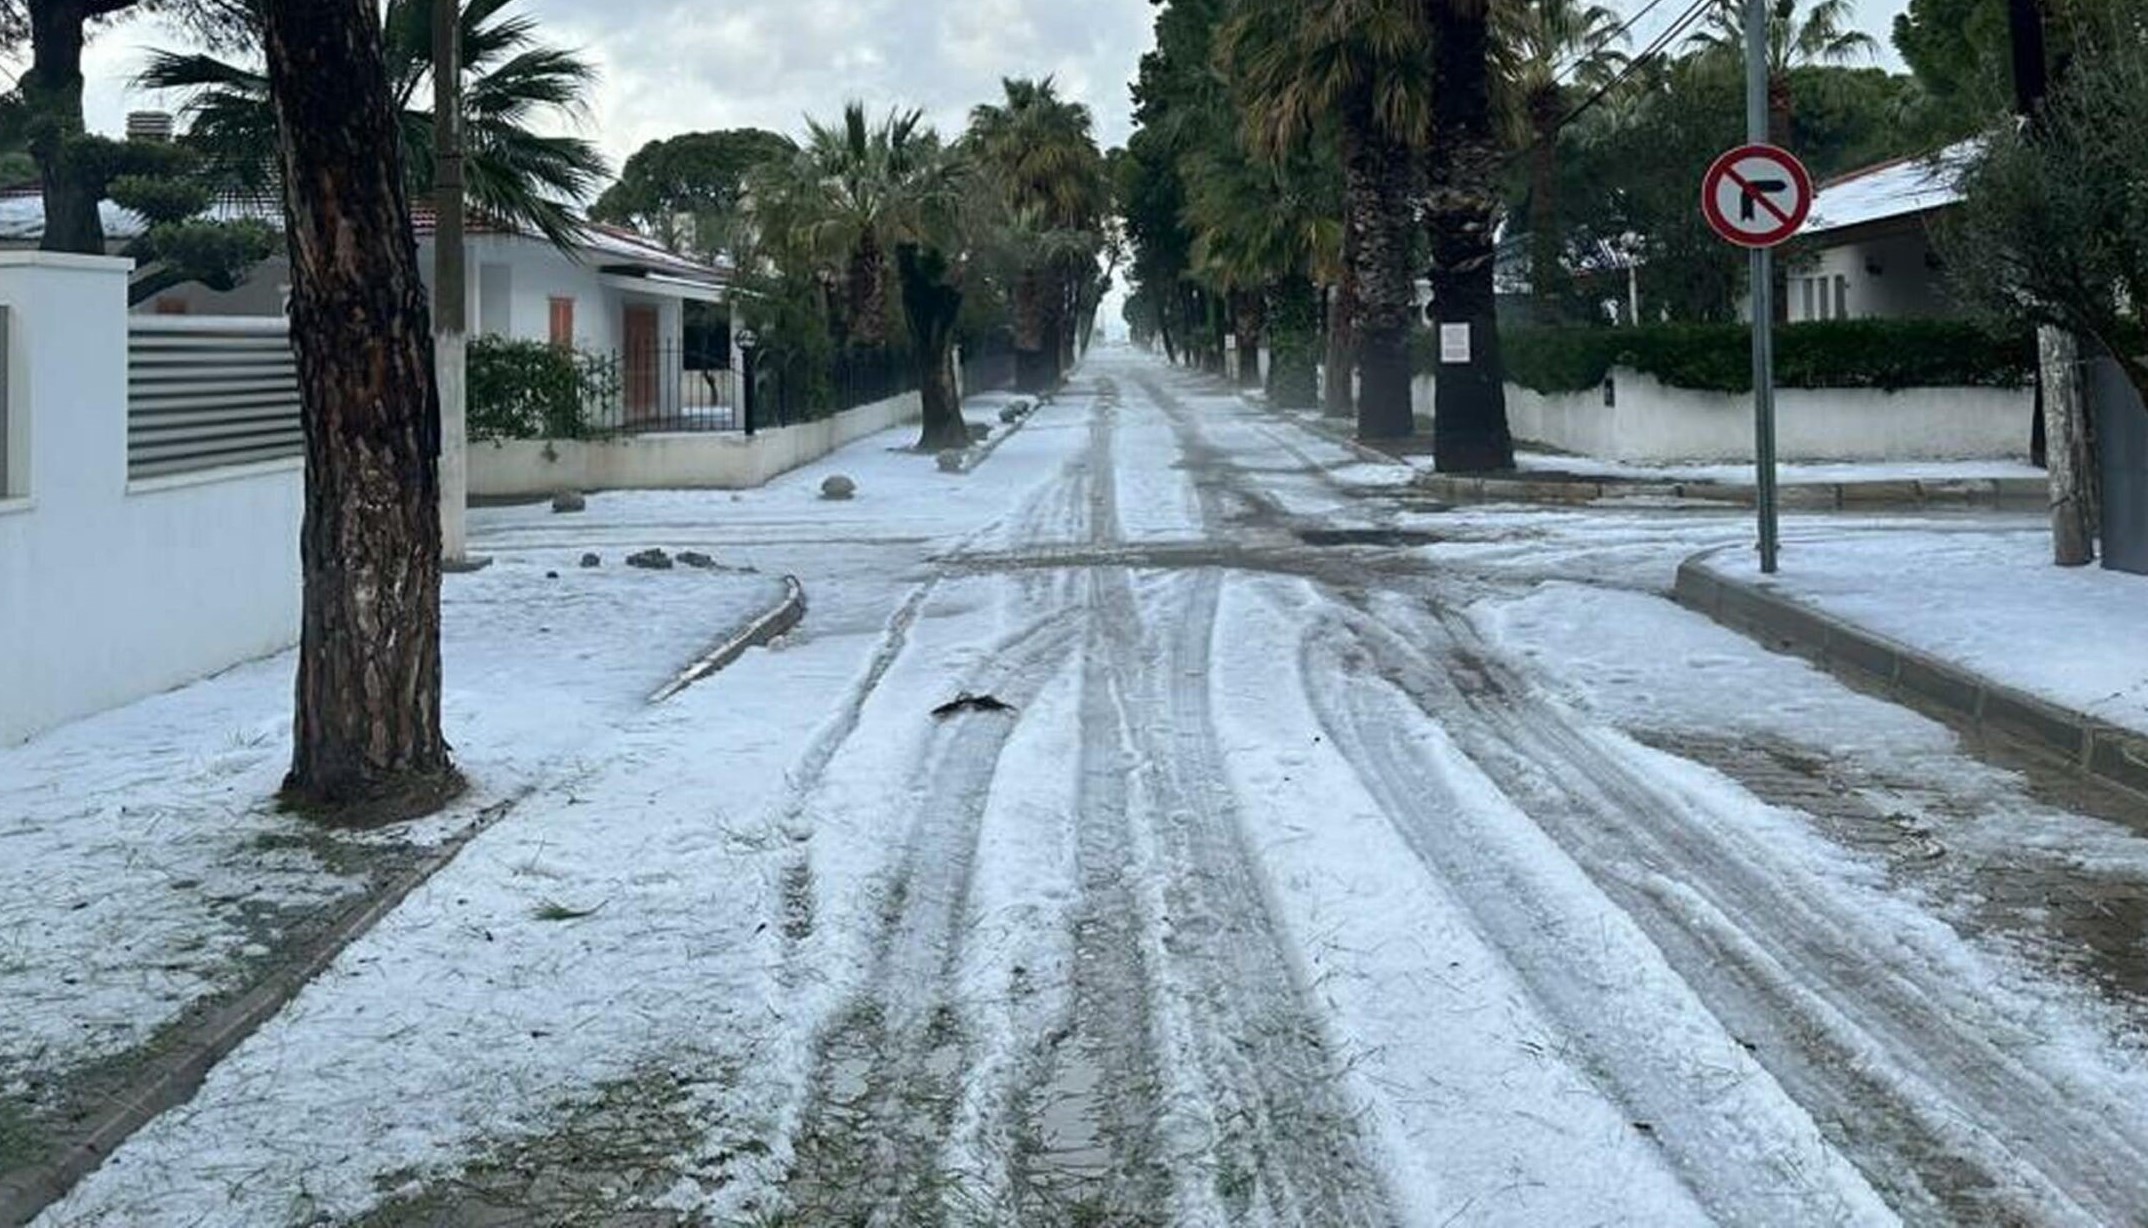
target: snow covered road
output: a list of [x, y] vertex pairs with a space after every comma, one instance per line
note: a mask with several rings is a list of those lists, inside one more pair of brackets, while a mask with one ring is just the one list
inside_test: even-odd
[[[497, 550], [580, 549], [688, 537], [807, 584], [813, 611], [800, 632], [664, 705], [618, 719], [214, 1073], [194, 1103], [151, 1124], [42, 1224], [549, 1223], [1379, 1225], [2134, 1223], [2148, 1216], [2148, 980], [2118, 973], [2148, 911], [2085, 930], [2044, 883], [2106, 901], [2148, 884], [2148, 826], [2134, 803], [1979, 761], [1947, 731], [1735, 637], [1659, 597], [1686, 552], [1743, 539], [1744, 523], [1714, 515], [1435, 509], [1413, 500], [1392, 471], [1150, 359], [1107, 350], [972, 474], [951, 477], [878, 437], [753, 493], [601, 496], [577, 522], [516, 509], [477, 516], [480, 543]], [[1015, 711], [930, 712], [960, 691], [995, 695]], [[836, 471], [858, 479], [855, 503], [810, 497]]]

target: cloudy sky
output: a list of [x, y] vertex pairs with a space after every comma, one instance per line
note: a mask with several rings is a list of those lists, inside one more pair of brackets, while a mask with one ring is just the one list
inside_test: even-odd
[[[1094, 108], [1104, 142], [1123, 142], [1129, 126], [1127, 85], [1149, 40], [1154, 11], [1149, 0], [521, 0], [554, 41], [584, 49], [603, 74], [585, 130], [616, 162], [648, 140], [690, 130], [747, 125], [795, 132], [803, 114], [830, 115], [848, 98], [862, 98], [877, 109], [898, 104], [920, 107], [945, 128], [959, 127], [969, 107], [997, 94], [999, 77], [1055, 75], [1066, 91]], [[141, 49], [170, 39], [151, 23], [114, 30], [92, 45], [88, 60], [90, 125], [117, 133], [127, 110], [179, 104], [126, 86], [141, 63]], [[1859, 24], [1881, 39], [1907, 0], [1855, 0]], [[1669, 0], [1635, 28], [1638, 46], [1685, 5]], [[1611, 0], [1613, 8], [1638, 12], [1647, 0]]]

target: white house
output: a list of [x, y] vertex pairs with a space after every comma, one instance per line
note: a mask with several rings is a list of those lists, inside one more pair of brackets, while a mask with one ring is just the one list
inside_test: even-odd
[[1955, 311], [1932, 240], [1933, 222], [1962, 200], [1958, 182], [1966, 161], [1976, 153], [1977, 143], [1969, 140], [1925, 157], [1899, 159], [1858, 170], [1819, 185], [1812, 214], [1798, 235], [1809, 253], [1788, 268], [1788, 315], [1791, 322], [1859, 318], [1912, 318], [1946, 316]]
[[[688, 345], [687, 303], [709, 304], [718, 315], [728, 318], [732, 270], [679, 257], [632, 231], [592, 223], [572, 251], [561, 251], [543, 237], [472, 218], [466, 241], [469, 284], [467, 329], [470, 333], [555, 343], [620, 357], [621, 402], [628, 417], [675, 417], [684, 407], [728, 403], [728, 380], [717, 378], [733, 367], [727, 346]], [[189, 316], [281, 316], [290, 287], [288, 260], [276, 255], [256, 268], [245, 283], [226, 293], [196, 283], [175, 287], [134, 306], [136, 313]], [[0, 191], [0, 248], [34, 248], [43, 234], [43, 204], [35, 190]], [[101, 207], [108, 243], [115, 252], [143, 233], [142, 218], [106, 200]], [[421, 269], [429, 286], [432, 278], [435, 219], [429, 204], [412, 210]], [[281, 225], [273, 201], [219, 206], [220, 216], [252, 216]], [[685, 380], [687, 370], [709, 373]]]

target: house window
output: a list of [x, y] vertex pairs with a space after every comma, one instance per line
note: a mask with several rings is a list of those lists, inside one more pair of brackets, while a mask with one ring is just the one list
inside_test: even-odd
[[1849, 285], [1847, 276], [1837, 275], [1834, 280], [1835, 295], [1834, 318], [1840, 320], [1849, 319], [1848, 302], [1848, 291]]
[[1815, 308], [1815, 292], [1814, 279], [1810, 278], [1798, 278], [1801, 290], [1802, 308], [1800, 319], [1808, 321], [1816, 319]]
[[549, 340], [554, 345], [568, 347], [574, 344], [574, 328], [575, 300], [570, 297], [554, 297], [549, 300]]

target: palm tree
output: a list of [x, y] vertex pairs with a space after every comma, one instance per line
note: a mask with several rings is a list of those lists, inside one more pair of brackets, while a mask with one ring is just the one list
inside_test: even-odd
[[[1477, 472], [1513, 468], [1513, 447], [1507, 419], [1497, 323], [1494, 269], [1496, 252], [1495, 223], [1502, 156], [1492, 110], [1490, 0], [1423, 0], [1434, 49], [1433, 136], [1425, 211], [1432, 247], [1431, 288], [1442, 357], [1435, 382], [1434, 449], [1436, 467], [1444, 472]], [[1460, 358], [1450, 357], [1450, 337], [1460, 340]]]
[[1341, 223], [1334, 202], [1320, 189], [1326, 181], [1309, 158], [1294, 158], [1280, 165], [1259, 162], [1236, 151], [1209, 153], [1189, 161], [1187, 219], [1195, 232], [1194, 272], [1227, 299], [1258, 310], [1242, 312], [1239, 325], [1243, 382], [1259, 382], [1258, 337], [1266, 332], [1272, 354], [1265, 388], [1273, 405], [1311, 409], [1316, 399], [1317, 284], [1329, 284], [1340, 276]]
[[[1768, 19], [1768, 76], [1769, 142], [1787, 148], [1793, 139], [1794, 102], [1789, 81], [1792, 70], [1803, 67], [1842, 64], [1877, 55], [1878, 41], [1850, 25], [1856, 11], [1850, 0], [1812, 0], [1800, 17], [1801, 0], [1770, 0]], [[1690, 37], [1689, 47], [1732, 64], [1741, 64], [1745, 46], [1745, 8], [1743, 0], [1719, 0], [1705, 27]]]
[[1428, 55], [1427, 28], [1418, 0], [1250, 0], [1222, 31], [1218, 58], [1237, 87], [1249, 147], [1273, 157], [1301, 147], [1318, 131], [1332, 126], [1341, 154], [1346, 245], [1353, 262], [1354, 307], [1352, 321], [1359, 372], [1358, 434], [1372, 440], [1412, 435], [1410, 335], [1415, 321], [1411, 234], [1414, 188], [1431, 107], [1422, 64]]
[[998, 183], [1009, 212], [1056, 239], [1029, 262], [1015, 288], [1017, 387], [1036, 392], [1056, 384], [1069, 355], [1083, 296], [1091, 291], [1109, 189], [1103, 156], [1095, 140], [1093, 119], [1087, 106], [1059, 98], [1053, 79], [1003, 79], [1003, 102], [976, 106], [972, 111], [966, 141], [978, 165]]
[[772, 259], [793, 270], [841, 268], [854, 340], [871, 345], [885, 343], [887, 270], [891, 255], [901, 287], [903, 313], [921, 376], [925, 420], [919, 446], [930, 450], [967, 445], [952, 362], [953, 337], [962, 302], [969, 236], [977, 230], [970, 165], [923, 122], [921, 112], [892, 112], [877, 124], [869, 121], [862, 103], [847, 104], [840, 128], [808, 120], [809, 139], [793, 159], [767, 164], [748, 192], [754, 225]]
[[842, 318], [850, 344], [876, 348], [887, 343], [889, 244], [906, 223], [908, 162], [929, 142], [936, 143], [919, 112], [892, 112], [875, 124], [860, 102], [847, 104], [840, 124], [830, 125], [808, 118], [807, 139], [792, 158], [769, 162], [752, 190], [755, 216], [768, 242], [790, 251], [792, 264], [802, 260], [823, 266], [844, 287]]
[[1530, 153], [1531, 175], [1528, 222], [1531, 239], [1531, 281], [1540, 323], [1553, 323], [1563, 287], [1562, 237], [1559, 206], [1558, 139], [1576, 89], [1590, 93], [1611, 84], [1628, 62], [1620, 48], [1626, 31], [1610, 8], [1580, 0], [1509, 0], [1494, 13], [1495, 28], [1506, 60], [1505, 85], [1510, 121]]
[[[536, 130], [542, 120], [580, 118], [596, 69], [575, 53], [540, 43], [533, 17], [502, 15], [513, 0], [464, 0], [460, 9], [467, 193], [473, 211], [511, 226], [533, 230], [565, 248], [583, 233], [577, 206], [605, 181], [607, 165], [594, 145], [575, 137], [542, 134]], [[190, 139], [208, 157], [216, 174], [256, 190], [273, 190], [281, 175], [275, 159], [277, 129], [265, 72], [207, 55], [155, 52], [138, 83], [148, 88], [181, 90], [189, 93]], [[388, 0], [383, 27], [383, 59], [398, 120], [406, 188], [410, 199], [424, 199], [432, 180], [433, 118], [428, 108], [432, 49], [430, 22], [435, 0]]]

